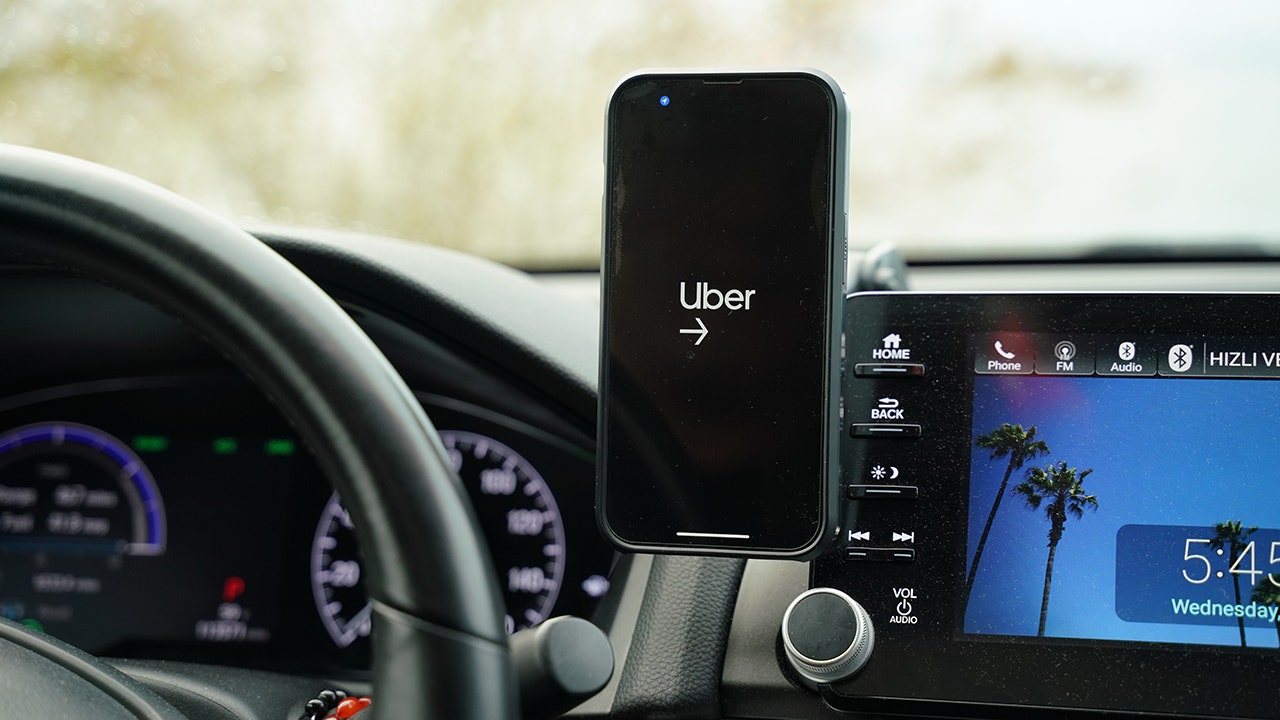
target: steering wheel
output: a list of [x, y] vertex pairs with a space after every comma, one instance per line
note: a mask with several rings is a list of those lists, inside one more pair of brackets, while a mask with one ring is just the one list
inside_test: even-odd
[[[0, 145], [0, 260], [56, 267], [115, 286], [184, 321], [232, 361], [274, 401], [295, 428], [344, 499], [366, 557], [367, 589], [374, 606], [374, 710], [379, 718], [449, 718], [511, 720], [517, 717], [516, 682], [502, 621], [503, 599], [489, 569], [485, 544], [463, 489], [428, 418], [388, 361], [339, 306], [302, 273], [256, 239], [201, 207], [135, 178], [93, 164], [35, 150]], [[0, 643], [0, 688], [8, 684], [5, 712], [24, 717], [59, 717], [82, 691], [83, 717], [180, 718], [176, 710], [104, 664], [63, 644], [5, 625]], [[51, 664], [83, 685], [53, 694], [32, 691]], [[103, 707], [102, 697], [112, 697], [114, 708]]]

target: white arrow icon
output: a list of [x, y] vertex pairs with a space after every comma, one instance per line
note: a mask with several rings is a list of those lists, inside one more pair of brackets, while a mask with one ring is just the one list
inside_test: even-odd
[[695, 346], [700, 345], [705, 338], [709, 331], [703, 322], [700, 318], [695, 317], [695, 320], [700, 327], [697, 329], [680, 329], [679, 334], [694, 334], [699, 335], [694, 344]]
[[870, 541], [870, 531], [862, 531], [856, 532], [851, 530], [848, 534], [848, 540], [853, 541], [853, 540]]
[[899, 407], [899, 402], [897, 399], [885, 397], [887, 398], [879, 398], [879, 409], [893, 409]]
[[914, 542], [914, 532], [906, 533], [892, 532], [892, 542]]

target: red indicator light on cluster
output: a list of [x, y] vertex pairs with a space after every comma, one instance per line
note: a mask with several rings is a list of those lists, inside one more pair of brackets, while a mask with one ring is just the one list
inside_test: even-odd
[[241, 578], [237, 576], [232, 576], [225, 579], [223, 590], [223, 601], [226, 603], [232, 603], [245, 591], [245, 581]]

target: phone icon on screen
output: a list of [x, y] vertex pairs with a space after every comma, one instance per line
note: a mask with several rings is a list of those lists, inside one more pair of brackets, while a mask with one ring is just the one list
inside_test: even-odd
[[1001, 341], [997, 340], [994, 344], [995, 351], [1002, 357], [1006, 359], [1013, 359], [1017, 356], [1015, 353], [1006, 351], [1003, 347]]

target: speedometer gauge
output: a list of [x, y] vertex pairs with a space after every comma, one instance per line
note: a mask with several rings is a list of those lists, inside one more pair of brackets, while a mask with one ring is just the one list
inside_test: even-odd
[[[505, 596], [507, 633], [534, 625], [551, 616], [565, 577], [566, 549], [564, 523], [552, 492], [536, 469], [523, 457], [501, 442], [475, 432], [441, 431], [441, 439], [468, 492], [486, 538], [496, 574]], [[335, 493], [323, 509], [313, 540], [311, 556], [312, 591], [323, 624], [336, 644], [344, 648], [370, 632], [370, 608], [361, 577], [361, 562], [346, 511]]]
[[460, 432], [444, 432], [441, 436], [453, 465], [463, 480], [481, 523], [505, 596], [507, 612], [505, 620], [508, 633], [534, 625], [551, 616], [564, 576], [566, 544], [563, 523], [555, 498], [543, 479], [528, 461], [503, 444], [480, 434]]

